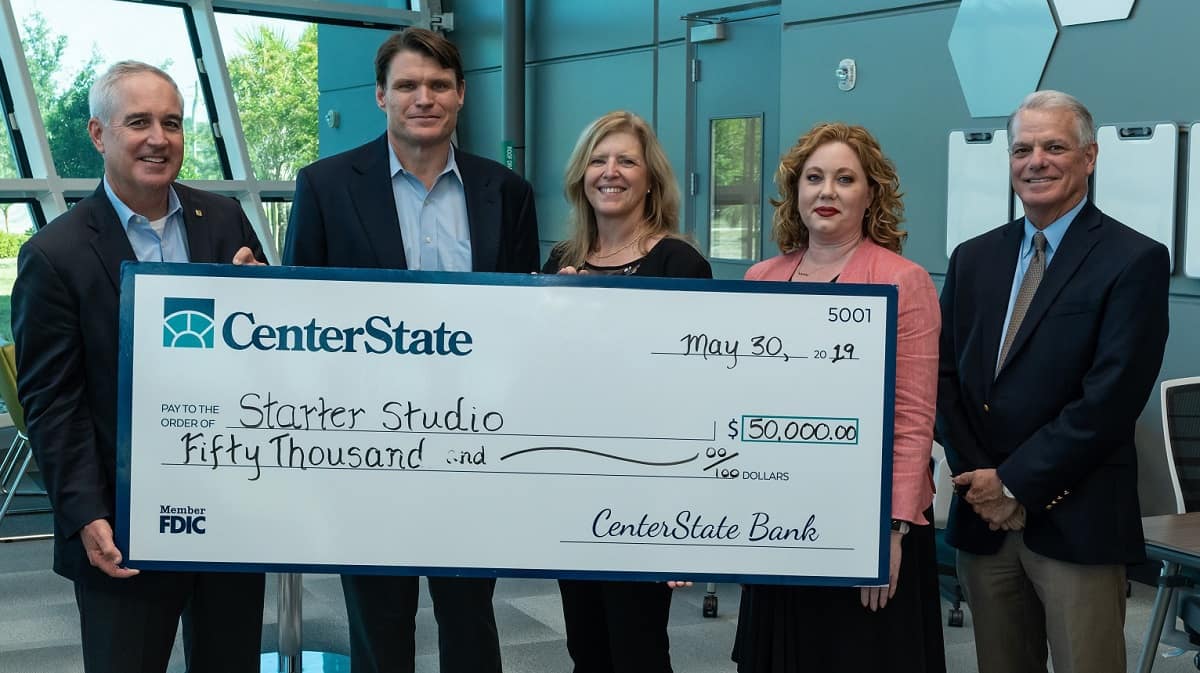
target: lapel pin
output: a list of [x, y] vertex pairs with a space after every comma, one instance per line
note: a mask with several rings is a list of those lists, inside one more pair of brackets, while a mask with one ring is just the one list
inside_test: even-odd
[[200, 209], [195, 209], [194, 211], [196, 216], [198, 217], [202, 217], [204, 212]]

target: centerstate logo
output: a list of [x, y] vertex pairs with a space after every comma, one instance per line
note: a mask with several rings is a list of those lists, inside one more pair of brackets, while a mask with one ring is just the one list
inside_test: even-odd
[[214, 349], [214, 331], [215, 301], [210, 298], [192, 298], [164, 297], [163, 346], [171, 348], [193, 348]]
[[[253, 310], [233, 310], [218, 317], [215, 312], [215, 298], [163, 297], [163, 348], [215, 350], [218, 341], [233, 352], [246, 350], [291, 352], [358, 353], [366, 355], [467, 356], [473, 352], [473, 338], [470, 332], [448, 327], [445, 321], [423, 327], [383, 314], [373, 314], [360, 321], [354, 320], [348, 324], [327, 324], [308, 314], [298, 319], [279, 321], [259, 320]], [[279, 307], [272, 307], [271, 314], [279, 314]]]

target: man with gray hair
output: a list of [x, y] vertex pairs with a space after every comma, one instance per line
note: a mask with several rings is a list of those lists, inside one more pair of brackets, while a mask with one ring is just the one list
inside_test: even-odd
[[1160, 369], [1168, 331], [1169, 254], [1165, 247], [1104, 214], [1086, 197], [1098, 151], [1090, 112], [1077, 100], [1063, 92], [1043, 91], [1028, 95], [1009, 120], [1011, 182], [1026, 215], [958, 246], [951, 257], [942, 293], [938, 425], [956, 485], [947, 532], [948, 542], [958, 549], [958, 570], [973, 617], [980, 673], [1045, 673], [1048, 649], [1056, 673], [1123, 673], [1126, 669], [1124, 626], [1126, 596], [1125, 565], [1144, 560], [1133, 431]]
[[104, 177], [96, 191], [36, 233], [21, 249], [11, 303], [20, 401], [24, 406], [30, 439], [54, 512], [54, 570], [73, 581], [80, 618], [84, 667], [87, 673], [165, 672], [182, 615], [187, 667], [191, 673], [258, 672], [264, 586], [263, 574], [140, 571], [123, 567], [113, 534], [116, 505], [116, 446], [120, 268], [125, 261], [260, 263], [262, 247], [236, 201], [176, 184], [184, 149], [182, 100], [178, 87], [164, 71], [144, 63], [125, 61], [113, 65], [92, 86], [87, 130], [96, 149], [103, 155]]

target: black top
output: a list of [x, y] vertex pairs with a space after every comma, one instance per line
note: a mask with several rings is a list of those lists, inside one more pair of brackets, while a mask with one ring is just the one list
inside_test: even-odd
[[[613, 267], [599, 266], [585, 264], [585, 268], [596, 273], [614, 275], [627, 275], [651, 277], [686, 278], [712, 279], [711, 265], [692, 245], [682, 239], [668, 237], [661, 240], [644, 256], [627, 264]], [[556, 274], [561, 267], [557, 249], [555, 249], [543, 267], [542, 274]]]

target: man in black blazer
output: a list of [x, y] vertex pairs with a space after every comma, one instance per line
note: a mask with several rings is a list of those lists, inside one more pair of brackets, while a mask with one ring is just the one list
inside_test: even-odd
[[1097, 154], [1091, 115], [1078, 100], [1057, 91], [1030, 94], [1009, 120], [1011, 181], [1026, 216], [962, 244], [952, 254], [943, 290], [938, 425], [958, 490], [952, 502], [947, 538], [958, 550], [958, 569], [974, 619], [979, 669], [982, 673], [1046, 672], [1047, 641], [1055, 672], [1116, 673], [1124, 671], [1125, 564], [1143, 560], [1134, 427], [1159, 372], [1168, 331], [1169, 254], [1165, 247], [1103, 214], [1086, 197]]
[[[528, 273], [538, 269], [539, 245], [532, 188], [525, 180], [496, 163], [452, 148], [451, 139], [466, 91], [460, 55], [449, 41], [434, 32], [412, 28], [389, 37], [378, 50], [375, 62], [377, 104], [386, 114], [387, 130], [379, 139], [303, 168], [298, 175], [283, 259], [286, 265]], [[418, 580], [414, 577], [344, 575], [342, 579], [350, 625], [351, 663], [353, 673], [393, 673], [414, 670]], [[492, 603], [495, 579], [430, 577], [429, 583], [439, 635], [441, 673], [501, 673], [501, 659]]]
[[44, 478], [54, 512], [54, 570], [74, 582], [81, 624], [84, 663], [87, 673], [165, 672], [181, 614], [189, 672], [250, 672], [259, 670], [264, 585], [263, 574], [142, 572], [122, 567], [122, 557], [113, 540], [116, 493], [116, 446], [120, 268], [124, 261], [172, 261], [254, 263], [263, 256], [258, 240], [236, 201], [175, 184], [183, 156], [182, 97], [168, 74], [143, 62], [119, 62], [97, 80], [90, 93], [89, 135], [104, 159], [104, 179], [96, 191], [35, 234], [21, 249], [11, 305], [20, 397], [25, 410], [31, 444]]

